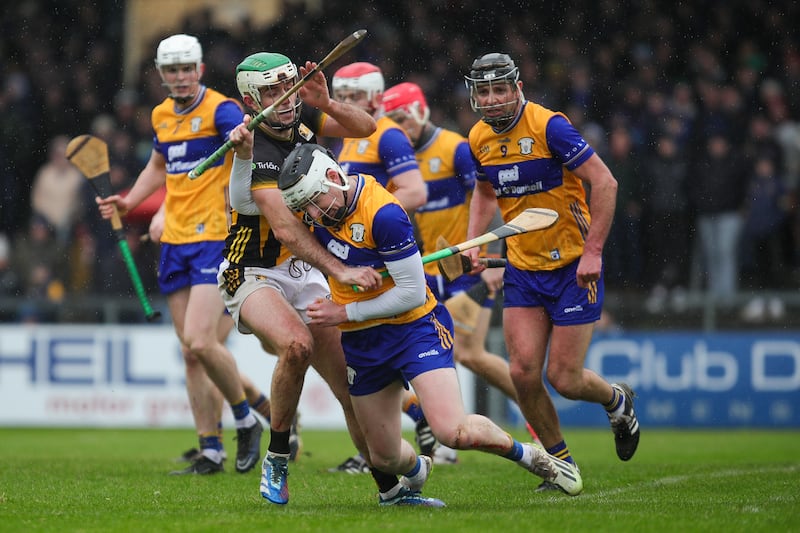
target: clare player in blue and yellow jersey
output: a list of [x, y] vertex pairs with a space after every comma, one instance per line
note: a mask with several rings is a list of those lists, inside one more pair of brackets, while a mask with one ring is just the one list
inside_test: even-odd
[[225, 307], [215, 285], [228, 225], [227, 185], [233, 155], [221, 159], [198, 180], [189, 180], [188, 173], [226, 141], [229, 132], [242, 122], [243, 113], [239, 103], [200, 83], [204, 68], [201, 45], [194, 36], [178, 34], [163, 40], [158, 46], [155, 63], [164, 85], [170, 92], [169, 96], [152, 110], [153, 149], [149, 160], [126, 197], [116, 195], [97, 200], [103, 217], [110, 217], [114, 204], [123, 216], [166, 183], [158, 283], [166, 297], [175, 330], [180, 340], [186, 364], [186, 382], [200, 443], [200, 453], [185, 470], [175, 471], [181, 474], [211, 474], [222, 471], [222, 446], [219, 432], [220, 392], [232, 409], [237, 429], [236, 471], [246, 472], [254, 467], [260, 456], [260, 438], [263, 428], [250, 411], [236, 363], [232, 355], [219, 338], [221, 330], [230, 331], [230, 319], [224, 316]]
[[344, 138], [338, 160], [347, 173], [364, 173], [372, 176], [382, 185], [396, 196], [405, 210], [410, 213], [425, 203], [427, 196], [425, 185], [420, 172], [411, 143], [404, 130], [388, 117], [383, 114], [382, 97], [384, 90], [384, 78], [380, 68], [370, 63], [358, 62], [344, 66], [335, 72], [332, 82], [333, 97], [338, 101], [352, 103], [376, 118], [377, 130], [367, 138]]
[[[617, 183], [608, 168], [564, 115], [524, 99], [518, 68], [506, 53], [489, 53], [473, 61], [466, 82], [472, 108], [482, 116], [469, 133], [470, 148], [478, 166], [477, 182], [471, 203], [468, 239], [484, 232], [498, 205], [506, 222], [528, 207], [552, 208], [560, 214], [557, 223], [551, 228], [507, 239], [508, 264], [505, 272], [503, 324], [512, 377], [522, 412], [535, 429], [549, 453], [575, 464], [560, 429], [557, 412], [544, 384], [544, 377], [565, 398], [603, 404], [614, 432], [618, 458], [629, 461], [637, 449], [640, 431], [633, 407], [633, 392], [627, 384], [611, 384], [584, 366], [594, 324], [600, 317], [603, 297], [602, 252], [615, 210]], [[591, 189], [591, 205], [587, 201], [586, 183]], [[477, 267], [476, 252], [468, 252]]]
[[[346, 175], [328, 151], [319, 145], [307, 144], [294, 149], [285, 160], [278, 182], [284, 201], [292, 210], [302, 212], [306, 220], [313, 225], [313, 234], [329, 253], [348, 265], [386, 269], [389, 275], [380, 286], [360, 290], [332, 280], [330, 298], [319, 298], [306, 309], [312, 325], [338, 326], [342, 331], [341, 341], [347, 364], [349, 390], [355, 413], [368, 445], [371, 462], [386, 475], [377, 478], [380, 505], [415, 505], [443, 507], [443, 501], [420, 494], [431, 470], [432, 458], [416, 453], [411, 444], [402, 438], [401, 419], [395, 413], [409, 384], [415, 390], [436, 439], [453, 449], [482, 451], [503, 457], [575, 495], [582, 489], [580, 478], [573, 475], [573, 467], [535, 446], [520, 443], [485, 416], [465, 413], [453, 357], [453, 324], [447, 309], [434, 298], [425, 280], [424, 271], [412, 224], [398, 200], [368, 175]], [[404, 476], [400, 483], [391, 474]]]

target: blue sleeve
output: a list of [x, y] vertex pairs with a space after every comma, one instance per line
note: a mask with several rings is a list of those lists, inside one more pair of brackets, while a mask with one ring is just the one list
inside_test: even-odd
[[412, 169], [418, 169], [418, 165], [413, 147], [404, 132], [398, 128], [389, 128], [383, 134], [380, 139], [378, 147], [378, 152], [382, 161], [390, 178]]
[[374, 216], [372, 224], [372, 233], [377, 251], [384, 261], [394, 261], [406, 258], [419, 251], [415, 240], [413, 227], [405, 211], [399, 204], [390, 203], [381, 207]]
[[226, 100], [216, 107], [214, 118], [216, 129], [225, 140], [227, 140], [229, 133], [237, 126], [242, 123], [243, 117], [243, 111], [235, 101], [231, 100]]
[[457, 177], [465, 190], [473, 190], [477, 174], [477, 170], [475, 161], [470, 150], [467, 142], [461, 142], [457, 147], [454, 156], [454, 166]]
[[481, 165], [477, 158], [474, 154], [470, 148], [470, 157], [474, 166], [476, 170], [476, 181], [487, 181], [488, 177], [483, 170]]
[[549, 120], [546, 129], [546, 136], [547, 144], [554, 157], [558, 161], [569, 170], [573, 170], [585, 162], [594, 152], [579, 132], [571, 125], [567, 119], [560, 115], [556, 115]]

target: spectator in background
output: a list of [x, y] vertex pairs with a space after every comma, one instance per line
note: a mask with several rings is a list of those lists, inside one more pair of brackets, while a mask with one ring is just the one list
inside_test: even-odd
[[726, 136], [716, 132], [707, 139], [704, 152], [700, 155], [691, 172], [692, 178], [689, 182], [689, 201], [696, 214], [698, 235], [700, 242], [701, 256], [708, 293], [715, 303], [724, 307], [731, 307], [738, 292], [739, 277], [738, 266], [738, 247], [742, 224], [741, 214], [744, 204], [747, 170]]
[[640, 289], [644, 257], [642, 250], [642, 224], [643, 170], [629, 132], [626, 127], [620, 126], [613, 129], [610, 134], [608, 154], [605, 158], [607, 165], [618, 181], [617, 207], [607, 244], [604, 250], [606, 283], [610, 286], [625, 289]]
[[782, 149], [783, 163], [780, 173], [792, 197], [792, 213], [789, 228], [789, 239], [795, 252], [792, 261], [792, 265], [798, 275], [800, 275], [800, 210], [797, 206], [800, 202], [800, 122], [796, 116], [792, 117], [789, 113], [790, 108], [786, 98], [785, 89], [774, 79], [766, 79], [760, 87], [760, 100], [765, 109], [766, 114], [772, 124], [774, 137]]
[[68, 136], [60, 135], [52, 139], [48, 149], [47, 160], [40, 168], [34, 178], [32, 194], [32, 209], [34, 214], [43, 218], [55, 232], [55, 237], [59, 243], [66, 246], [71, 239], [75, 225], [82, 217], [84, 209], [83, 189], [86, 183], [84, 177], [66, 158], [66, 148], [69, 141]]
[[25, 322], [36, 322], [55, 319], [53, 305], [63, 301], [65, 290], [65, 275], [67, 271], [67, 255], [63, 244], [58, 241], [52, 228], [43, 216], [35, 215], [30, 218], [27, 232], [16, 238], [11, 260], [13, 270], [20, 282], [20, 294], [26, 300], [19, 310], [19, 320]]
[[11, 245], [10, 240], [5, 233], [0, 233], [0, 296], [15, 296], [19, 295], [19, 279], [18, 275], [12, 267], [11, 260]]
[[644, 210], [643, 217], [643, 237], [645, 261], [646, 285], [652, 289], [646, 303], [646, 309], [653, 314], [663, 311], [668, 296], [672, 293], [673, 303], [680, 309], [685, 303], [685, 290], [688, 279], [688, 260], [687, 243], [690, 239], [689, 222], [689, 203], [687, 193], [688, 176], [685, 155], [678, 150], [677, 144], [671, 136], [665, 134], [655, 139], [655, 151], [645, 162], [643, 176], [644, 183], [642, 189]]
[[[767, 156], [762, 155], [755, 162], [753, 172], [748, 183], [743, 227], [739, 252], [742, 283], [757, 290], [773, 287], [786, 283], [786, 256], [782, 228], [788, 220], [789, 196], [783, 181], [776, 171], [777, 167], [774, 161]], [[759, 322], [765, 319], [768, 313], [770, 318], [775, 319], [783, 318], [784, 310], [783, 302], [777, 297], [766, 298], [761, 296], [756, 296], [744, 307], [741, 317], [748, 321]]]

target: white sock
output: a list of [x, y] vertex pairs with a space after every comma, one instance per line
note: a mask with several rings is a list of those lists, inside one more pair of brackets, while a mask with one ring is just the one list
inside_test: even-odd
[[427, 462], [423, 460], [417, 455], [417, 460], [419, 465], [419, 469], [417, 473], [412, 476], [407, 478], [412, 484], [416, 484], [418, 482], [424, 482], [428, 476]]
[[391, 489], [387, 492], [383, 493], [381, 491], [380, 495], [383, 500], [388, 500], [394, 498], [400, 491], [402, 487], [402, 485], [398, 483]]
[[247, 416], [239, 420], [235, 420], [235, 427], [238, 429], [245, 428], [249, 428], [253, 426], [257, 421], [255, 417], [251, 411]]
[[221, 452], [217, 450], [210, 448], [204, 448], [202, 451], [202, 455], [206, 457], [215, 463], [219, 464], [222, 460]]
[[614, 410], [609, 412], [610, 416], [615, 418], [620, 416], [624, 414], [625, 404], [625, 397], [624, 392], [618, 391], [621, 400], [619, 406]]
[[527, 444], [522, 444], [523, 452], [522, 458], [516, 462], [521, 466], [528, 468], [532, 464], [533, 460], [533, 447]]

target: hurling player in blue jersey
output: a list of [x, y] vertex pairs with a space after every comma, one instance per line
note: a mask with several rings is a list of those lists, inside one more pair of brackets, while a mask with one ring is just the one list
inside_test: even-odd
[[[411, 142], [404, 130], [383, 112], [382, 101], [385, 83], [382, 71], [378, 66], [367, 62], [356, 62], [342, 67], [335, 72], [331, 83], [333, 99], [357, 106], [375, 118], [377, 129], [367, 138], [344, 138], [338, 159], [346, 173], [364, 173], [372, 176], [397, 198], [407, 212], [412, 213], [426, 202], [427, 194], [426, 186], [416, 160]], [[416, 440], [422, 453], [433, 456], [438, 447], [415, 395], [409, 391], [403, 403], [403, 410], [415, 423]], [[367, 471], [366, 461], [360, 455], [354, 455], [330, 471], [354, 473]]]
[[[565, 398], [603, 404], [614, 432], [617, 454], [624, 462], [633, 456], [639, 443], [639, 425], [633, 409], [633, 392], [627, 384], [610, 384], [584, 365], [595, 322], [600, 318], [603, 298], [602, 253], [615, 210], [617, 183], [608, 168], [562, 113], [553, 112], [524, 98], [518, 68], [507, 54], [491, 53], [474, 60], [466, 80], [471, 105], [482, 117], [469, 132], [470, 149], [478, 165], [478, 179], [470, 206], [468, 239], [484, 233], [498, 206], [506, 223], [528, 207], [552, 208], [560, 215], [554, 227], [507, 239], [507, 266], [504, 276], [504, 301], [503, 324], [512, 377], [521, 409], [535, 429], [548, 452], [574, 464], [562, 434], [556, 409], [544, 384], [545, 375], [555, 390]], [[591, 187], [591, 210], [584, 185]], [[475, 250], [467, 252], [479, 268]], [[545, 483], [540, 489], [553, 488]]]
[[[368, 174], [346, 175], [327, 149], [310, 143], [294, 149], [285, 160], [277, 182], [287, 207], [303, 214], [316, 239], [332, 255], [351, 267], [368, 267], [389, 272], [380, 285], [362, 289], [331, 279], [331, 298], [319, 298], [306, 308], [312, 324], [339, 327], [347, 366], [347, 375], [353, 408], [366, 440], [372, 466], [385, 475], [373, 476], [379, 485], [381, 506], [398, 503], [443, 507], [442, 501], [419, 494], [433, 466], [430, 456], [416, 454], [413, 446], [402, 438], [400, 408], [406, 388], [413, 385], [436, 439], [454, 449], [483, 451], [504, 457], [575, 495], [583, 489], [580, 477], [575, 476], [571, 465], [550, 455], [536, 445], [519, 443], [485, 416], [465, 413], [453, 358], [453, 323], [448, 311], [436, 299], [427, 284], [412, 225], [399, 201]], [[403, 475], [399, 483], [395, 475]]]
[[[469, 206], [477, 170], [466, 139], [458, 133], [433, 124], [429, 119], [430, 109], [420, 86], [414, 83], [403, 82], [384, 91], [383, 104], [385, 113], [406, 131], [414, 146], [417, 160], [428, 190], [428, 202], [415, 211], [414, 220], [420, 238], [423, 256], [438, 250], [438, 237], [443, 237], [448, 243], [455, 244], [466, 240]], [[511, 380], [507, 360], [486, 350], [486, 338], [495, 301], [493, 295], [502, 288], [503, 268], [487, 269], [479, 275], [467, 273], [451, 281], [445, 280], [434, 263], [429, 263], [424, 266], [428, 283], [437, 298], [443, 301], [484, 281], [488, 290], [477, 322], [472, 332], [456, 328], [455, 360], [503, 392], [507, 397], [516, 402], [516, 391]], [[435, 457], [444, 462], [446, 448], [436, 449]], [[539, 438], [532, 432], [533, 439]]]
[[345, 138], [338, 159], [347, 173], [365, 173], [370, 175], [397, 197], [403, 207], [410, 213], [425, 203], [427, 195], [425, 184], [419, 170], [411, 143], [404, 130], [384, 114], [382, 108], [382, 94], [384, 90], [384, 77], [379, 67], [370, 63], [356, 62], [345, 66], [336, 71], [331, 83], [333, 97], [337, 100], [358, 106], [376, 119], [377, 130], [367, 138]]
[[153, 232], [162, 244], [158, 283], [166, 297], [175, 330], [180, 340], [186, 366], [186, 385], [200, 443], [200, 453], [189, 457], [190, 466], [173, 474], [212, 474], [222, 471], [223, 451], [218, 428], [221, 406], [220, 391], [233, 410], [237, 431], [236, 471], [246, 472], [252, 469], [260, 457], [261, 424], [250, 411], [235, 360], [222, 341], [230, 328], [230, 319], [224, 316], [225, 308], [217, 288], [216, 271], [221, 260], [228, 224], [227, 183], [232, 163], [232, 156], [221, 159], [201, 180], [190, 180], [186, 174], [227, 140], [228, 133], [242, 122], [243, 111], [237, 102], [204, 85], [201, 81], [204, 70], [201, 45], [193, 35], [177, 34], [162, 40], [157, 49], [155, 63], [164, 85], [170, 92], [169, 96], [153, 109], [151, 116], [154, 145], [149, 160], [127, 196], [113, 195], [98, 201], [103, 218], [110, 218], [113, 205], [124, 215], [166, 184], [163, 218], [157, 217], [153, 224], [164, 224]]

